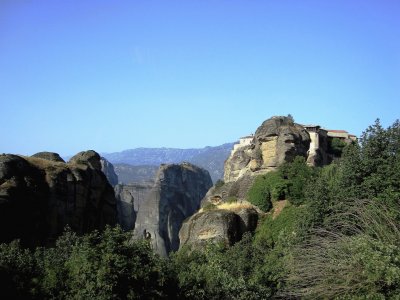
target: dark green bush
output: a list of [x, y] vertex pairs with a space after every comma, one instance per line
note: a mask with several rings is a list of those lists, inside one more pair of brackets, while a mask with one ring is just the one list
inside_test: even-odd
[[346, 147], [347, 143], [342, 140], [338, 138], [333, 138], [329, 140], [328, 145], [328, 151], [333, 154], [337, 157], [340, 157], [342, 154], [344, 148]]
[[62, 299], [158, 299], [174, 297], [177, 292], [175, 288], [174, 274], [167, 262], [156, 256], [147, 241], [132, 241], [130, 233], [125, 233], [118, 227], [113, 228], [107, 227], [103, 233], [95, 232], [79, 237], [68, 231], [57, 240], [57, 245], [53, 248], [37, 248], [34, 253], [21, 249], [18, 243], [4, 244], [0, 246], [0, 276], [4, 279], [3, 284], [7, 283], [7, 293], [15, 298]]
[[257, 206], [264, 211], [269, 211], [272, 207], [272, 201], [282, 200], [285, 199], [287, 192], [287, 182], [283, 178], [279, 172], [271, 172], [264, 175], [257, 177], [254, 183], [248, 191], [247, 200], [251, 203]]
[[215, 188], [218, 189], [220, 188], [225, 184], [224, 180], [220, 179], [215, 183]]
[[271, 196], [270, 187], [266, 181], [265, 177], [264, 176], [260, 176], [258, 177], [257, 177], [254, 183], [249, 190], [247, 196], [247, 200], [254, 205], [258, 206], [261, 210], [265, 211], [269, 211], [272, 207]]
[[185, 299], [270, 299], [272, 292], [268, 283], [268, 275], [264, 273], [263, 267], [265, 260], [265, 249], [257, 247], [253, 242], [251, 234], [245, 234], [242, 240], [230, 248], [220, 245], [210, 244], [202, 251], [185, 248], [176, 253], [171, 256], [172, 263], [176, 271], [179, 283], [179, 293], [178, 298]]
[[288, 199], [292, 204], [296, 205], [300, 205], [304, 203], [306, 199], [305, 196], [305, 188], [312, 180], [315, 170], [307, 165], [304, 157], [300, 156], [297, 156], [292, 163], [286, 163], [279, 168], [279, 173], [280, 171], [282, 177], [287, 179], [287, 185]]

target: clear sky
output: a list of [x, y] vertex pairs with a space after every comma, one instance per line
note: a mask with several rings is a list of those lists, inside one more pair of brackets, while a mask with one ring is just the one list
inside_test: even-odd
[[333, 1], [279, 0], [189, 0], [175, 1], [132, 0], [128, 1], [92, 0], [0, 0], [0, 152], [26, 154], [47, 150], [66, 155], [89, 149], [101, 152], [110, 152], [139, 147], [172, 147], [183, 148], [211, 146], [237, 140], [241, 136], [254, 132], [263, 121], [271, 116], [292, 114], [298, 123], [315, 123], [331, 129], [344, 129], [358, 135], [378, 117], [386, 127], [400, 116], [400, 0], [337, 0]]

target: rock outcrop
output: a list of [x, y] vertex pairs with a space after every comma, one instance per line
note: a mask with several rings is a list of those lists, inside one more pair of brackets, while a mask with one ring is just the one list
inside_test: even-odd
[[56, 162], [61, 162], [65, 163], [65, 161], [61, 158], [59, 154], [51, 152], [39, 152], [31, 156], [33, 157], [40, 158]]
[[286, 162], [292, 162], [296, 156], [303, 156], [306, 160], [307, 164], [311, 166], [322, 166], [330, 163], [333, 159], [332, 153], [329, 152], [329, 146], [333, 138], [338, 138], [347, 143], [354, 141], [356, 137], [343, 130], [326, 130], [317, 125], [304, 125], [296, 124], [291, 117], [275, 116], [263, 122], [253, 135], [240, 138], [239, 143], [235, 144], [229, 157], [225, 162], [224, 177], [224, 182], [219, 182], [208, 191], [201, 204], [202, 209], [186, 221], [184, 223], [180, 232], [181, 245], [192, 245], [196, 247], [210, 241], [216, 241], [231, 245], [239, 240], [245, 231], [254, 231], [257, 223], [258, 215], [256, 209], [227, 210], [225, 205], [236, 200], [239, 208], [244, 203], [248, 192], [257, 176], [275, 170]]
[[14, 239], [21, 239], [22, 244], [29, 246], [43, 245], [52, 242], [64, 229], [67, 224], [78, 233], [83, 233], [102, 228], [107, 224], [115, 225], [117, 221], [116, 201], [113, 189], [102, 172], [99, 155], [93, 151], [85, 151], [76, 155], [67, 163], [60, 161], [57, 154], [37, 154], [31, 157], [26, 157], [8, 154], [0, 155], [0, 242], [8, 242]]
[[162, 165], [158, 171], [154, 185], [138, 210], [134, 232], [134, 236], [138, 238], [146, 237], [151, 239], [151, 242], [156, 252], [165, 257], [171, 251], [179, 250], [179, 231], [184, 220], [189, 217], [199, 209], [201, 200], [212, 185], [212, 182], [208, 171], [187, 163], [182, 164]]
[[118, 222], [125, 231], [128, 231], [134, 229], [137, 214], [141, 206], [147, 198], [148, 195], [153, 187], [154, 183], [153, 184], [149, 183], [140, 183], [136, 184], [120, 184], [116, 185], [114, 189], [117, 200], [118, 216]]
[[235, 147], [230, 156], [225, 163], [224, 182], [230, 182], [235, 181], [245, 175], [259, 175], [275, 169], [285, 162], [290, 162], [298, 155], [306, 157], [310, 144], [310, 136], [303, 126], [295, 123], [291, 118], [279, 116], [280, 117], [273, 117], [263, 122], [261, 126], [256, 131], [254, 136], [251, 141], [242, 143]]
[[118, 177], [116, 173], [115, 172], [113, 164], [111, 164], [108, 160], [103, 157], [100, 158], [101, 168], [102, 172], [104, 173], [110, 184], [114, 187], [118, 184]]
[[136, 212], [134, 208], [134, 203], [135, 199], [128, 187], [124, 185], [119, 184], [114, 187], [115, 194], [117, 201], [118, 223], [124, 231], [133, 230], [135, 225], [136, 217]]
[[197, 248], [201, 248], [209, 242], [221, 242], [229, 246], [241, 240], [242, 237], [245, 232], [254, 231], [257, 225], [258, 217], [257, 211], [253, 208], [243, 207], [241, 209], [239, 204], [239, 208], [234, 210], [220, 209], [216, 209], [197, 213], [184, 222], [179, 233], [180, 243], [180, 247], [187, 245]]

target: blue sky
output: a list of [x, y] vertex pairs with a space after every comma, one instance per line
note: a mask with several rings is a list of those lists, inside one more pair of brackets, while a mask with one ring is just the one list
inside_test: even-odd
[[269, 116], [292, 114], [297, 122], [319, 124], [330, 129], [345, 129], [358, 135], [378, 117], [386, 127], [400, 116], [400, 2], [396, 0], [324, 1], [279, 0], [273, 1], [162, 0], [124, 1], [85, 0], [57, 1], [0, 0], [0, 152], [26, 154], [47, 150], [66, 155], [88, 149], [110, 152], [139, 147], [201, 147], [229, 142], [254, 131]]

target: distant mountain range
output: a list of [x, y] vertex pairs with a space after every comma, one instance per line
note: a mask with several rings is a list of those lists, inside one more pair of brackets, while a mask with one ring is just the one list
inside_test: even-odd
[[[233, 147], [234, 143], [227, 143], [220, 146], [188, 149], [166, 148], [139, 148], [126, 150], [119, 152], [100, 154], [114, 165], [120, 182], [125, 183], [137, 182], [151, 180], [155, 174], [155, 166], [159, 166], [160, 164], [179, 163], [186, 161], [201, 167], [209, 171], [211, 177], [214, 183], [223, 177], [224, 169], [224, 162], [228, 157]], [[145, 178], [148, 174], [149, 178]]]
[[114, 170], [118, 177], [118, 182], [124, 184], [130, 184], [134, 183], [143, 184], [152, 184], [158, 170], [160, 166], [146, 165], [135, 166], [123, 163], [124, 164], [115, 163], [114, 166]]

